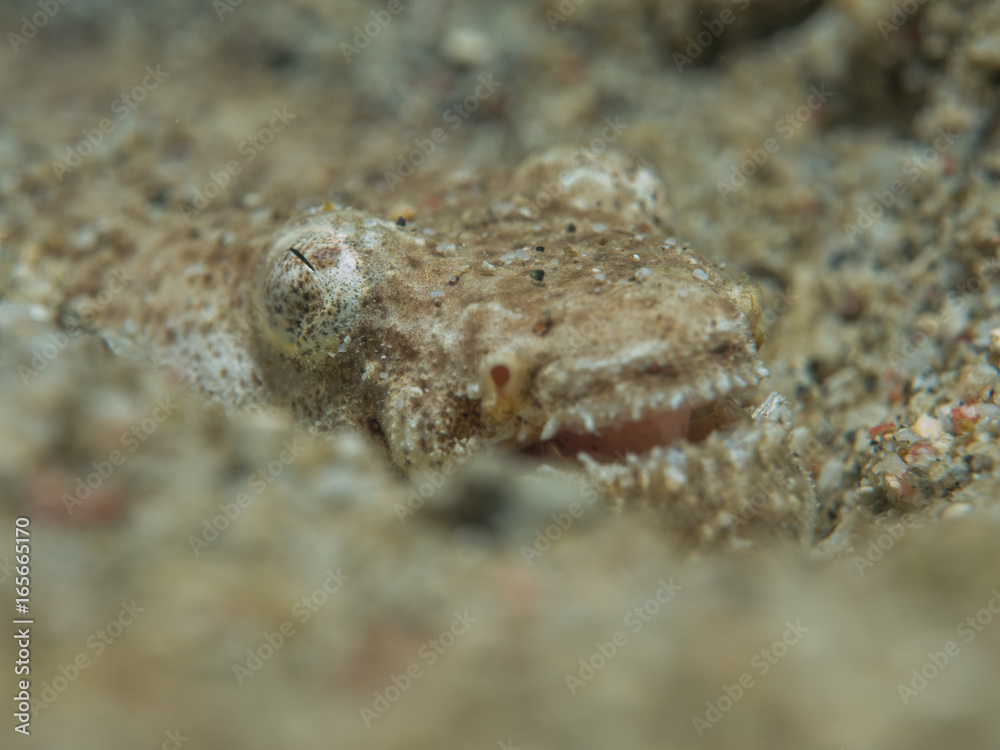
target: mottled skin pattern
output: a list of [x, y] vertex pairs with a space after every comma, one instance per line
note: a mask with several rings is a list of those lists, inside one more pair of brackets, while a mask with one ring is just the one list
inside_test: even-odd
[[[517, 450], [564, 434], [599, 434], [657, 414], [686, 427], [688, 416], [751, 391], [766, 373], [758, 358], [760, 312], [754, 286], [730, 279], [671, 237], [671, 213], [663, 181], [641, 159], [618, 152], [590, 158], [558, 148], [531, 159], [486, 194], [458, 200], [436, 212], [431, 227], [418, 220], [405, 225], [332, 204], [296, 216], [276, 229], [241, 221], [215, 232], [183, 233], [121, 259], [138, 282], [104, 309], [94, 325], [117, 349], [149, 351], [158, 363], [176, 370], [206, 397], [230, 408], [286, 408], [316, 432], [353, 427], [369, 435], [404, 474], [416, 475], [491, 444]], [[765, 536], [806, 540], [813, 526], [811, 486], [788, 447], [787, 410], [779, 407], [712, 433], [705, 439], [602, 457], [549, 459], [562, 470], [586, 472], [613, 505], [643, 507], [681, 538], [700, 545]], [[763, 476], [780, 471], [762, 503], [746, 504]], [[110, 262], [105, 256], [89, 278], [92, 294]], [[78, 288], [67, 315], [84, 297]]]

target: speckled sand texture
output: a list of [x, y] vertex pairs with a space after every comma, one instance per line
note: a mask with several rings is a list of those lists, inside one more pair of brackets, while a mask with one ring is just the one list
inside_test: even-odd
[[[737, 0], [459, 4], [434, 1], [371, 4], [73, 0], [65, 4], [7, 3], [0, 14], [0, 512], [0, 594], [13, 620], [15, 518], [31, 517], [31, 737], [14, 734], [9, 701], [0, 746], [42, 748], [571, 748], [898, 750], [1000, 747], [1000, 396], [1000, 6], [987, 0], [774, 2]], [[684, 446], [692, 469], [663, 506], [609, 507], [582, 474], [528, 471], [526, 460], [497, 449], [462, 458], [447, 476], [432, 467], [404, 477], [362, 433], [306, 431], [294, 409], [225, 409], [213, 398], [241, 376], [228, 370], [201, 392], [186, 382], [192, 363], [227, 344], [216, 329], [151, 314], [166, 294], [182, 309], [198, 285], [232, 285], [262, 247], [248, 242], [312, 206], [350, 206], [419, 238], [430, 228], [493, 221], [492, 208], [523, 209], [507, 190], [519, 163], [557, 148], [593, 159], [608, 148], [643, 156], [665, 179], [671, 200], [661, 220], [701, 257], [760, 287], [760, 359], [771, 373], [742, 406], [759, 409], [771, 391], [784, 397], [767, 450], [796, 471], [779, 471], [747, 454], [732, 480], [713, 463], [715, 448]], [[733, 524], [773, 530], [740, 549], [693, 543], [663, 527], [663, 508], [734, 508]], [[149, 330], [177, 329], [177, 361], [153, 363], [122, 320], [121, 337], [101, 328], [102, 315], [145, 299]], [[789, 500], [809, 512], [807, 539], [763, 513]], [[140, 256], [148, 273], [179, 267], [170, 287], [148, 288], [128, 263]], [[5, 638], [0, 657], [13, 696], [16, 644]], [[600, 235], [584, 210], [576, 234]], [[156, 248], [185, 248], [190, 264]]]

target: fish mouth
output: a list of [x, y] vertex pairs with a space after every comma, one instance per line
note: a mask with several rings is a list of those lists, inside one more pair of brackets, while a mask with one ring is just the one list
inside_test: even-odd
[[582, 477], [615, 512], [629, 509], [665, 531], [681, 549], [744, 548], [759, 543], [788, 543], [805, 547], [816, 525], [818, 508], [807, 465], [796, 452], [791, 407], [775, 392], [753, 411], [741, 407], [734, 392], [726, 396], [673, 409], [641, 411], [637, 418], [615, 418], [600, 426], [557, 425], [551, 435], [522, 444], [520, 452], [539, 462], [539, 471]]
[[559, 410], [544, 410], [544, 427], [519, 434], [518, 449], [523, 455], [552, 460], [577, 458], [585, 463], [626, 463], [682, 441], [692, 444], [701, 443], [713, 433], [728, 431], [751, 421], [750, 413], [740, 405], [755, 391], [768, 372], [758, 361], [726, 372], [717, 372], [712, 376], [665, 388], [657, 379], [663, 376], [662, 368], [648, 368], [644, 378], [621, 381], [602, 396], [584, 396]]
[[582, 430], [578, 427], [557, 427], [554, 435], [522, 446], [520, 452], [527, 456], [556, 460], [578, 458], [582, 454], [599, 463], [626, 462], [683, 440], [693, 444], [700, 443], [714, 432], [727, 430], [750, 421], [750, 414], [734, 399], [728, 397], [694, 406], [686, 406], [676, 409], [652, 412], [635, 419], [619, 418], [588, 430]]
[[612, 512], [633, 511], [665, 531], [681, 549], [740, 548], [760, 542], [806, 544], [815, 527], [817, 508], [807, 464], [798, 456], [792, 407], [776, 392], [751, 411], [743, 408], [768, 374], [761, 361], [751, 358], [714, 367], [669, 367], [663, 359], [611, 373], [582, 366], [554, 368], [533, 373], [513, 356], [503, 355], [484, 362], [484, 375], [495, 388], [483, 402], [483, 414], [501, 417], [503, 444], [536, 464], [536, 471], [581, 482], [581, 502], [600, 497]]

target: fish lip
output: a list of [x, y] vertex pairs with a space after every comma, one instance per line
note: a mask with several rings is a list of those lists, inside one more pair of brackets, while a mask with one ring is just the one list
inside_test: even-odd
[[583, 452], [566, 473], [577, 473], [619, 512], [627, 508], [668, 533], [678, 548], [690, 551], [716, 549], [739, 551], [761, 544], [770, 546], [789, 544], [791, 550], [808, 551], [820, 516], [807, 458], [795, 449], [793, 409], [787, 400], [773, 392], [749, 415], [751, 420], [732, 429], [713, 431], [699, 444], [679, 440], [666, 446], [657, 446], [645, 454], [627, 454], [618, 461], [603, 464]]
[[638, 420], [642, 414], [699, 406], [705, 403], [733, 396], [747, 389], [756, 388], [769, 373], [760, 361], [755, 344], [742, 331], [735, 335], [728, 335], [697, 342], [697, 353], [684, 353], [683, 348], [695, 348], [691, 342], [660, 340], [630, 347], [610, 355], [598, 354], [555, 358], [532, 373], [529, 389], [537, 411], [543, 413], [543, 423], [555, 418], [563, 425], [589, 431], [621, 419]]

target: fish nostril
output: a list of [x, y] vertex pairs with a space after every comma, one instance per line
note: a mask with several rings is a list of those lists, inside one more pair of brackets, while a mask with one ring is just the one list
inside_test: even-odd
[[525, 402], [531, 375], [531, 364], [524, 354], [516, 351], [505, 350], [488, 354], [481, 362], [479, 372], [479, 385], [482, 396], [482, 409], [495, 420], [501, 421], [517, 413]]
[[511, 373], [508, 367], [504, 365], [496, 365], [490, 369], [490, 374], [497, 392], [502, 391], [510, 380]]

